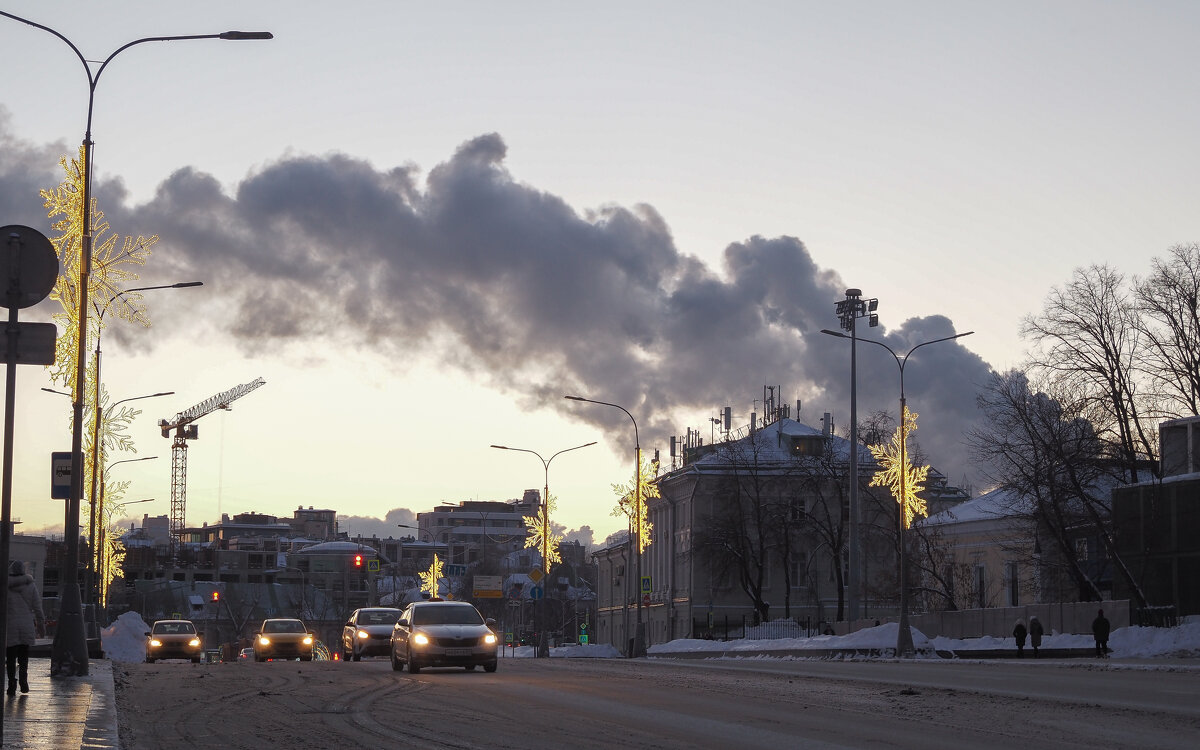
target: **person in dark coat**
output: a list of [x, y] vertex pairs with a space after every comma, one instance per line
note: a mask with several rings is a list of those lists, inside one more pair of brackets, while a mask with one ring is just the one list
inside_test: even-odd
[[11, 696], [16, 693], [18, 682], [22, 693], [29, 693], [28, 677], [29, 647], [34, 645], [39, 634], [44, 632], [45, 619], [41, 604], [41, 596], [31, 575], [26, 574], [24, 563], [18, 559], [10, 564], [8, 583], [6, 656], [7, 694]]
[[1029, 636], [1034, 658], [1038, 658], [1038, 651], [1041, 644], [1044, 633], [1044, 628], [1036, 616], [1031, 616], [1028, 628]]
[[1108, 641], [1110, 633], [1110, 623], [1104, 616], [1103, 610], [1099, 609], [1097, 617], [1093, 620], [1092, 629], [1096, 645], [1097, 656], [1105, 656], [1108, 651]]
[[1025, 625], [1022, 620], [1018, 619], [1014, 627], [1013, 632], [1017, 647], [1018, 657], [1023, 656], [1023, 650], [1025, 645], [1027, 634], [1027, 630]]

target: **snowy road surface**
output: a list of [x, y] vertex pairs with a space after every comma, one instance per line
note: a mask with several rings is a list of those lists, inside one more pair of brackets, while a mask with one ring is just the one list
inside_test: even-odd
[[1186, 664], [1147, 666], [1110, 661], [1032, 662], [853, 662], [750, 660], [701, 661], [585, 659], [503, 659], [497, 674], [429, 669], [416, 676], [393, 672], [387, 660], [335, 662], [193, 665], [183, 662], [114, 664], [122, 745], [125, 750], [184, 748], [327, 748], [399, 746], [429, 748], [771, 748], [1011, 748], [1018, 747], [1191, 748], [1200, 734], [1200, 668]]

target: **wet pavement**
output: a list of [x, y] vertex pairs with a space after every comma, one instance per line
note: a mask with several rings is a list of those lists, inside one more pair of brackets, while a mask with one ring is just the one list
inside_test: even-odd
[[89, 659], [89, 675], [80, 677], [50, 677], [48, 659], [31, 659], [29, 671], [30, 693], [11, 696], [0, 692], [3, 703], [3, 746], [5, 750], [21, 748], [44, 750], [56, 750], [68, 748], [107, 749], [115, 750], [119, 747], [112, 667], [110, 660]]

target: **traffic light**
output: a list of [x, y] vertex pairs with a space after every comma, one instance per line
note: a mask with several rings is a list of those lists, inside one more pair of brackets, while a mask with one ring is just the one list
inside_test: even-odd
[[360, 554], [356, 554], [354, 557], [354, 566], [357, 568], [362, 568], [363, 564], [363, 556]]
[[212, 593], [212, 600], [214, 603], [219, 602], [220, 598], [220, 595], [219, 591], [214, 590]]

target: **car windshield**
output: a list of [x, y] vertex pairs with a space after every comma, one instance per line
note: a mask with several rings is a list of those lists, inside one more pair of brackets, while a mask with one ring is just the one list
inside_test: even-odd
[[306, 632], [303, 623], [298, 620], [270, 620], [264, 623], [263, 632], [270, 633], [302, 633]]
[[399, 610], [371, 610], [360, 612], [357, 619], [357, 624], [362, 626], [379, 625], [394, 625], [398, 619], [400, 614]]
[[179, 634], [194, 634], [196, 631], [194, 625], [190, 622], [160, 622], [153, 625], [153, 633], [158, 635]]
[[414, 625], [439, 625], [444, 624], [467, 625], [478, 625], [483, 624], [483, 619], [476, 609], [470, 606], [435, 606], [415, 607], [412, 616]]

